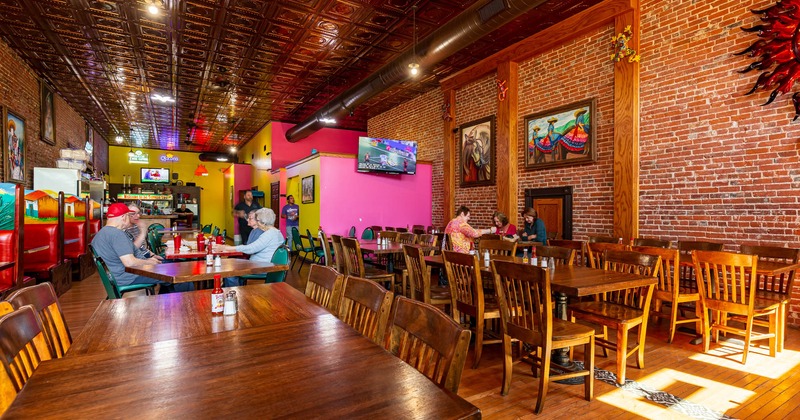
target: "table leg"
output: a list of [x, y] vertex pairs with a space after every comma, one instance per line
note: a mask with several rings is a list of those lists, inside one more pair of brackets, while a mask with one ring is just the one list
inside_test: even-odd
[[387, 254], [387, 272], [389, 273], [393, 273], [394, 271], [394, 254]]
[[[570, 371], [581, 369], [569, 359], [569, 348], [560, 348], [553, 350], [552, 362], [563, 367]], [[556, 303], [556, 316], [563, 320], [567, 320], [567, 305], [568, 299], [566, 294], [558, 292], [555, 293]], [[572, 378], [554, 381], [561, 384], [575, 385], [584, 384], [584, 377], [575, 377], [577, 378]], [[550, 370], [554, 369], [552, 366]], [[554, 368], [558, 370], [562, 369]]]

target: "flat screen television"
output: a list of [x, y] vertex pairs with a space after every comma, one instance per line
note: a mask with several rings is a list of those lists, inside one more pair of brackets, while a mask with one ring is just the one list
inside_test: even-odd
[[358, 161], [357, 168], [358, 172], [367, 172], [401, 174], [416, 174], [417, 143], [415, 141], [397, 140], [381, 138], [359, 137], [357, 161]]
[[170, 183], [170, 173], [169, 169], [161, 168], [141, 168], [141, 183]]

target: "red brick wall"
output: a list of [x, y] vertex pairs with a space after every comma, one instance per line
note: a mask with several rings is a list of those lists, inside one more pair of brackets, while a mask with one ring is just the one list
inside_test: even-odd
[[[73, 109], [58, 94], [55, 101], [56, 145], [51, 145], [40, 140], [40, 79], [26, 63], [2, 41], [0, 41], [0, 104], [15, 112], [19, 116], [25, 119], [26, 124], [25, 153], [25, 170], [26, 188], [32, 188], [33, 174], [33, 167], [55, 167], [55, 161], [59, 156], [59, 149], [67, 147], [83, 148], [85, 141], [85, 123], [83, 117]], [[5, 165], [4, 158], [1, 165]]]

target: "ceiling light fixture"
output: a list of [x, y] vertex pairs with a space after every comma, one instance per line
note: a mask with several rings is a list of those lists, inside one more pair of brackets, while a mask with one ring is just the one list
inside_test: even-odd
[[161, 94], [152, 94], [151, 98], [157, 101], [164, 103], [174, 103], [175, 99], [169, 96], [159, 95]]
[[131, 148], [128, 153], [128, 156], [131, 157], [135, 156], [135, 154], [132, 148]]
[[147, 10], [149, 14], [156, 16], [160, 14], [160, 3], [162, 3], [158, 0], [147, 0], [146, 2], [147, 6]]
[[119, 144], [123, 143], [124, 139], [121, 135], [117, 135], [115, 138], [116, 143]]
[[417, 6], [415, 4], [412, 8], [413, 39], [412, 49], [413, 61], [407, 65], [409, 66], [411, 77], [416, 77], [419, 72], [419, 65], [416, 61], [417, 59], [415, 47], [417, 42], [416, 19], [415, 20]]
[[236, 146], [231, 146], [229, 150], [232, 154], [237, 152], [237, 150]]
[[198, 164], [198, 166], [195, 171], [195, 176], [208, 176], [209, 173], [208, 172], [207, 168], [202, 164]]
[[319, 121], [326, 124], [336, 124], [336, 120], [332, 118], [326, 117], [324, 117], [319, 119]]
[[227, 162], [230, 160], [226, 157], [217, 157], [216, 160], [220, 162]]

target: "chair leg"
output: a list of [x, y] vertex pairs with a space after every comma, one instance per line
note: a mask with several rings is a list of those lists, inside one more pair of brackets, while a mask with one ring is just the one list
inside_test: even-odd
[[584, 379], [585, 391], [585, 399], [590, 402], [593, 398], [594, 369], [594, 361], [595, 345], [594, 336], [591, 336], [590, 340], [584, 347], [584, 366], [589, 370], [589, 376]]
[[785, 335], [786, 317], [786, 304], [782, 303], [778, 309], [777, 320], [777, 337], [776, 348], [777, 352], [782, 352], [784, 348]]
[[669, 333], [670, 333], [668, 343], [672, 343], [674, 339], [675, 332], [677, 328], [677, 319], [678, 307], [679, 305], [673, 302], [671, 307], [671, 311]]
[[627, 343], [628, 331], [627, 327], [620, 326], [617, 330], [617, 339], [616, 358], [618, 370], [617, 377], [617, 384], [623, 385], [625, 381], [625, 377], [627, 364]]
[[543, 411], [544, 402], [548, 389], [550, 378], [550, 372], [551, 353], [550, 349], [544, 348], [542, 352], [541, 362], [541, 369], [542, 373], [539, 382], [539, 387], [536, 406], [534, 410], [535, 414], [539, 414]]
[[646, 317], [639, 326], [638, 336], [637, 351], [637, 369], [644, 369], [645, 366], [644, 361], [644, 355], [646, 335], [646, 321]]
[[778, 342], [778, 319], [777, 321], [779, 309], [778, 309], [769, 315], [769, 332], [772, 336], [768, 339], [769, 341], [769, 345], [770, 357], [776, 357], [776, 353]]
[[479, 364], [482, 351], [483, 340], [484, 324], [484, 320], [476, 317], [476, 331], [475, 352], [475, 356], [474, 363], [472, 368], [476, 370]]
[[705, 308], [701, 308], [701, 313], [702, 333], [704, 353], [706, 353], [709, 351], [711, 330], [709, 317], [710, 317], [709, 311]]
[[745, 328], [745, 336], [743, 353], [742, 364], [746, 364], [747, 356], [748, 356], [751, 339], [752, 330], [753, 326], [753, 316], [748, 316], [745, 323], [746, 327]]
[[510, 384], [512, 379], [513, 365], [511, 342], [511, 338], [508, 334], [503, 334], [503, 350], [504, 354], [503, 361], [503, 378], [501, 390], [501, 395], [506, 396], [510, 389]]

